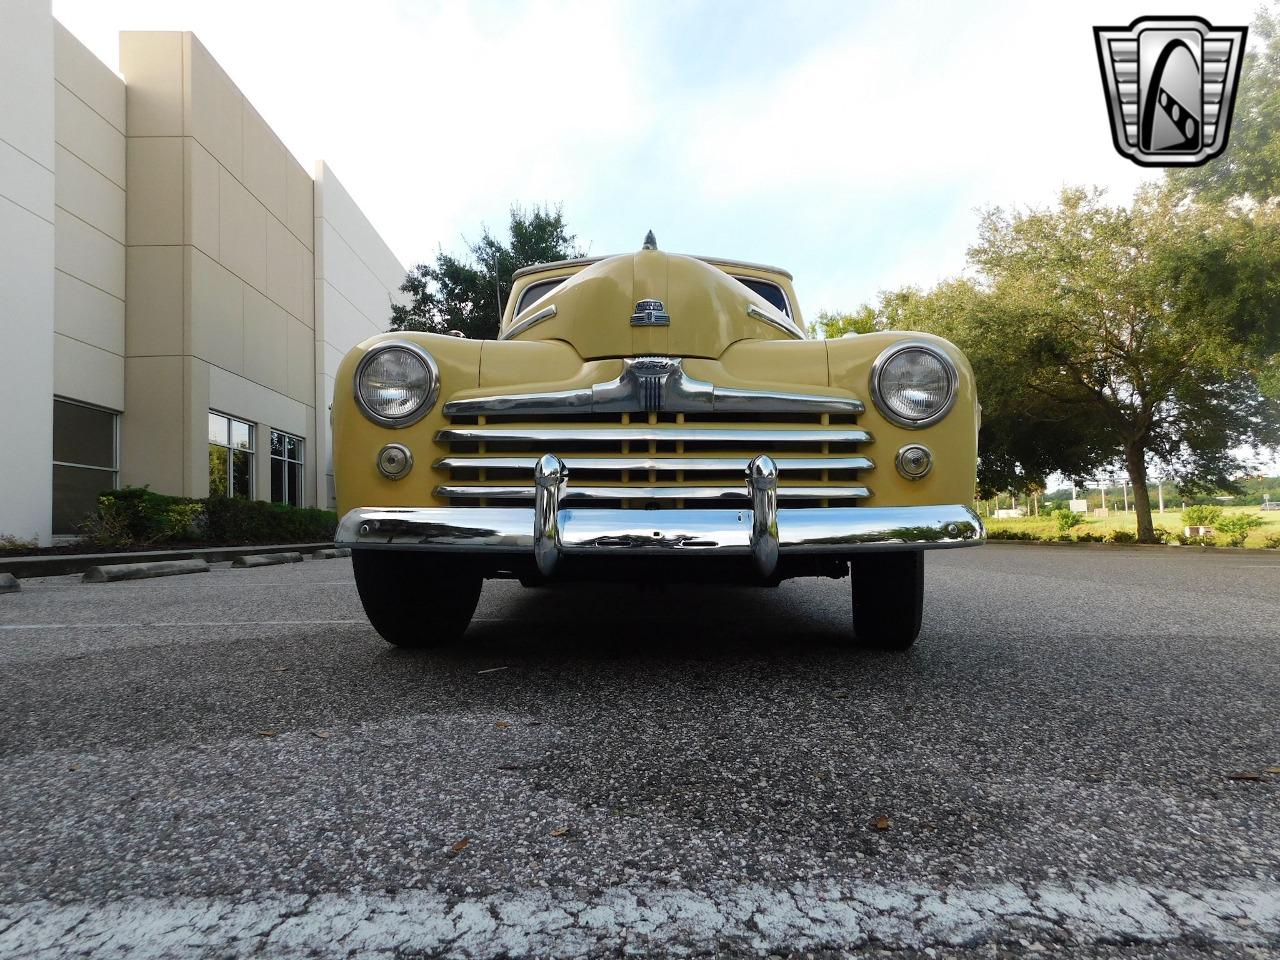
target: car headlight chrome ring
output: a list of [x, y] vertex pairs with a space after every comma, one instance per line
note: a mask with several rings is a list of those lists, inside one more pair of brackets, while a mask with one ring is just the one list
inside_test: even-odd
[[378, 344], [361, 358], [354, 375], [354, 392], [356, 403], [367, 418], [380, 425], [392, 428], [402, 428], [414, 424], [433, 408], [440, 391], [439, 368], [434, 359], [425, 349], [410, 341], [394, 340]]
[[873, 363], [870, 378], [870, 392], [876, 407], [885, 418], [898, 425], [914, 429], [930, 426], [943, 418], [954, 405], [959, 378], [957, 369], [951, 358], [935, 345], [924, 341], [908, 340], [894, 344], [882, 352]]

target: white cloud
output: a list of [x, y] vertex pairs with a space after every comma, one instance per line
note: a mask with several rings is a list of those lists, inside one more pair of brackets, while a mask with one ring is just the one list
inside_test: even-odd
[[[411, 263], [503, 221], [510, 202], [564, 202], [569, 223], [597, 253], [632, 247], [650, 225], [678, 249], [777, 261], [795, 270], [810, 316], [823, 307], [850, 307], [902, 282], [928, 284], [961, 268], [979, 205], [1045, 203], [1066, 183], [1102, 183], [1124, 198], [1148, 174], [1117, 155], [1111, 145], [1090, 27], [1154, 12], [1127, 2], [831, 5], [756, 6], [533, 0], [524, 3], [258, 0], [54, 0], [55, 15], [114, 66], [117, 29], [193, 29], [304, 164], [326, 158], [403, 261]], [[1256, 0], [1191, 4], [1216, 23], [1248, 23]]]

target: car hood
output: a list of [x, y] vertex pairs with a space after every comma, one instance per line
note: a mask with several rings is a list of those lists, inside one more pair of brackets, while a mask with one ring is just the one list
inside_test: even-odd
[[516, 316], [501, 338], [519, 340], [561, 340], [569, 343], [583, 359], [648, 355], [718, 358], [732, 343], [747, 339], [782, 340], [804, 339], [801, 331], [770, 303], [716, 267], [694, 258], [655, 250], [646, 250], [609, 258], [585, 268]]

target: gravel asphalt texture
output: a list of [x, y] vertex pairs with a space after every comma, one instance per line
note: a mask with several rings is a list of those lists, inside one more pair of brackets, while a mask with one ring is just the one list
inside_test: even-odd
[[773, 589], [577, 585], [538, 590], [490, 581], [464, 642], [417, 656], [388, 647], [364, 621], [347, 559], [114, 584], [83, 584], [73, 577], [23, 581], [23, 593], [0, 597], [0, 957], [233, 956], [805, 955], [984, 956], [1039, 952], [1095, 956], [1280, 956], [1280, 555], [994, 545], [928, 556], [924, 633], [909, 655], [866, 655], [849, 645], [849, 581], [797, 580]]

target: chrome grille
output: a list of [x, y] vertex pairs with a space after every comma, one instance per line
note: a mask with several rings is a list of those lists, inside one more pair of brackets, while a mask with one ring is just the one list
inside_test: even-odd
[[631, 507], [701, 505], [739, 506], [749, 503], [744, 470], [757, 454], [768, 453], [779, 466], [778, 500], [791, 507], [852, 506], [870, 495], [863, 477], [875, 464], [858, 450], [872, 439], [851, 414], [786, 414], [752, 413], [707, 415], [653, 412], [598, 414], [583, 412], [553, 417], [542, 415], [534, 422], [511, 416], [455, 416], [435, 439], [448, 452], [433, 464], [440, 478], [435, 494], [458, 506], [529, 506], [534, 498], [533, 470], [538, 457], [551, 452], [562, 458], [570, 474], [561, 499], [569, 506]]

